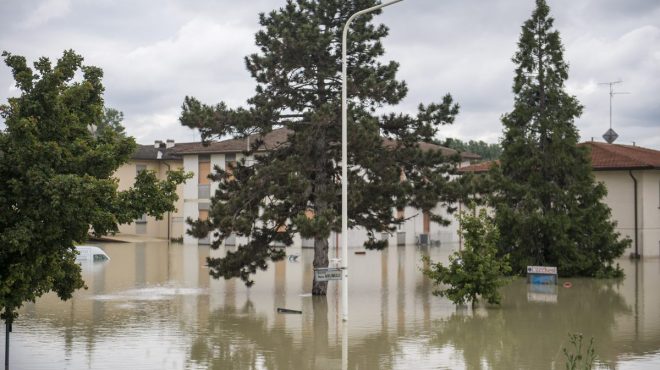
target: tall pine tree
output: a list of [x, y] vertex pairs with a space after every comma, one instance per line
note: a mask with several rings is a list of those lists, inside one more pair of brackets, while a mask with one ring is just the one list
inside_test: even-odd
[[588, 149], [577, 145], [579, 137], [574, 121], [582, 114], [582, 107], [576, 98], [566, 93], [564, 83], [568, 77], [568, 66], [563, 57], [563, 49], [559, 33], [553, 29], [553, 19], [549, 15], [549, 8], [544, 0], [537, 0], [532, 17], [523, 24], [517, 52], [512, 59], [516, 66], [513, 88], [514, 95], [514, 109], [502, 118], [505, 136], [502, 145], [500, 189], [495, 196], [496, 219], [501, 231], [501, 250], [511, 255], [514, 271], [523, 273], [526, 265], [557, 265], [561, 275], [604, 276], [620, 275], [620, 271], [612, 266], [613, 260], [621, 255], [630, 240], [621, 240], [610, 218], [610, 209], [601, 201], [607, 190], [602, 184], [596, 183], [592, 174]]
[[[219, 239], [212, 246], [217, 248], [221, 240], [231, 233], [249, 237], [249, 242], [223, 258], [209, 260], [210, 273], [215, 277], [240, 277], [250, 286], [250, 275], [267, 267], [268, 261], [283, 258], [284, 253], [274, 242], [291, 245], [294, 233], [314, 240], [314, 268], [328, 266], [328, 238], [331, 231], [339, 231], [341, 226], [340, 177], [341, 139], [341, 35], [344, 24], [353, 13], [378, 4], [378, 0], [289, 0], [283, 8], [258, 16], [262, 28], [255, 37], [259, 52], [245, 57], [247, 68], [257, 83], [256, 93], [248, 102], [248, 108], [229, 109], [223, 102], [212, 107], [186, 96], [181, 119], [182, 124], [200, 130], [205, 141], [228, 136], [241, 137], [252, 134], [250, 155], [263, 148], [260, 136], [282, 127], [288, 130], [288, 143], [260, 152], [251, 164], [237, 163], [230, 173], [216, 167], [213, 179], [221, 184], [212, 201], [209, 221], [193, 221], [192, 235], [200, 237], [214, 230]], [[430, 142], [441, 124], [452, 122], [459, 109], [448, 94], [438, 103], [420, 105], [416, 117], [404, 114], [375, 115], [376, 109], [400, 102], [408, 92], [405, 83], [396, 79], [397, 62], [380, 62], [384, 50], [381, 40], [389, 33], [386, 26], [372, 24], [375, 12], [358, 18], [351, 26], [348, 39], [349, 153], [349, 227], [361, 227], [371, 233], [367, 248], [383, 248], [384, 243], [375, 239], [376, 233], [393, 231], [399, 220], [394, 217], [393, 208], [409, 205], [422, 210], [432, 210], [438, 203], [452, 201], [453, 186], [448, 175], [454, 164], [438, 150], [422, 150], [418, 142]], [[316, 295], [325, 295], [327, 283], [314, 281], [311, 292]], [[435, 222], [448, 223], [438, 215], [431, 215]]]

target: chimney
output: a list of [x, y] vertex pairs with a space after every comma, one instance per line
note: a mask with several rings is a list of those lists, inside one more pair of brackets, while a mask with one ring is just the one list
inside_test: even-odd
[[154, 148], [159, 149], [161, 147], [162, 141], [160, 140], [155, 140], [154, 144]]
[[167, 149], [171, 148], [175, 146], [175, 141], [172, 139], [167, 139], [166, 142], [166, 147]]

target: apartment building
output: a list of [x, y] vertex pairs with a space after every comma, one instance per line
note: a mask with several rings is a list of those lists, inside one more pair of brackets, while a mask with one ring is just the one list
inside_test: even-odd
[[[135, 178], [140, 171], [147, 170], [154, 171], [158, 179], [163, 180], [167, 178], [167, 171], [183, 169], [183, 162], [180, 156], [174, 153], [175, 144], [174, 140], [168, 140], [164, 142], [158, 140], [152, 145], [139, 145], [136, 151], [128, 162], [116, 170], [115, 175], [119, 182], [118, 191], [126, 190], [134, 184]], [[183, 236], [184, 231], [183, 202], [182, 196], [183, 192], [183, 185], [179, 185], [176, 190], [180, 197], [176, 204], [177, 211], [165, 214], [161, 220], [146, 215], [128, 224], [119, 225], [119, 231], [118, 236], [120, 240], [122, 236], [134, 236], [163, 239], [179, 238]], [[185, 146], [191, 144], [176, 144]]]
[[[208, 176], [215, 166], [228, 169], [231, 163], [244, 159], [244, 152], [249, 148], [250, 140], [254, 141], [257, 137], [249, 137], [244, 139], [232, 139], [211, 143], [207, 146], [197, 143], [178, 145], [174, 148], [174, 153], [182, 158], [184, 171], [195, 173], [193, 180], [189, 180], [183, 187], [183, 218], [204, 219], [208, 217], [211, 202], [210, 197], [217, 191], [218, 184], [209, 180]], [[408, 219], [405, 223], [399, 226], [396, 233], [380, 235], [389, 240], [389, 245], [407, 245], [419, 242], [428, 243], [453, 243], [458, 241], [456, 221], [447, 228], [431, 222], [430, 215], [409, 206], [404, 209], [393, 210], [398, 217]], [[266, 135], [262, 138], [264, 151], [286, 142], [289, 130], [285, 129], [276, 129]], [[354, 229], [349, 231], [349, 242], [351, 247], [360, 246], [368, 239], [365, 230]], [[431, 144], [421, 144], [423, 150], [440, 150], [447, 156], [457, 154], [455, 150]], [[200, 240], [184, 233], [184, 244], [210, 244], [210, 237]], [[470, 153], [461, 153], [463, 165], [480, 158], [477, 154]], [[222, 242], [229, 246], [247, 242], [235, 236], [231, 236]], [[305, 247], [313, 247], [313, 241], [298, 237], [293, 244]], [[330, 247], [335, 247], [339, 240], [339, 236], [334, 233], [329, 237]], [[434, 211], [453, 219], [442, 207], [437, 207]], [[394, 145], [394, 142], [386, 141], [384, 145]], [[245, 159], [249, 162], [249, 157]]]

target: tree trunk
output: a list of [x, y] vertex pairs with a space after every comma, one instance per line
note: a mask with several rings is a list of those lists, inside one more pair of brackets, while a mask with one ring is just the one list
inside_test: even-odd
[[[329, 262], [328, 257], [328, 242], [327, 238], [322, 239], [318, 238], [315, 238], [314, 243], [314, 253], [313, 268], [323, 268], [328, 267]], [[325, 296], [327, 291], [327, 281], [321, 282], [316, 280], [316, 277], [314, 277], [312, 292], [313, 295], [320, 295]]]

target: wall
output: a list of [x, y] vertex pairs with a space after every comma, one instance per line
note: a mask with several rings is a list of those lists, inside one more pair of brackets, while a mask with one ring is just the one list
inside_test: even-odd
[[[145, 160], [132, 160], [121, 166], [115, 173], [114, 177], [119, 179], [118, 190], [123, 191], [128, 189], [134, 184], [138, 165], [145, 165], [147, 170], [151, 170], [155, 172], [158, 179], [163, 180], [167, 178], [168, 164], [172, 170], [180, 169], [183, 167], [181, 161], [167, 160], [169, 161]], [[135, 222], [119, 225], [119, 234], [136, 235], [153, 238], [161, 238], [166, 239], [168, 235], [167, 229], [168, 225], [168, 216], [166, 213], [160, 221], [154, 217], [146, 216], [146, 223], [139, 225]], [[179, 199], [175, 204], [177, 211], [170, 213], [170, 238], [177, 238], [183, 235], [183, 185], [177, 186], [177, 192]]]
[[[660, 171], [656, 170], [631, 171], [637, 180], [637, 187], [638, 245], [639, 253], [645, 257], [660, 257]], [[622, 237], [630, 237], [633, 242], [625, 254], [628, 255], [634, 252], [634, 182], [628, 170], [623, 171], [598, 171], [594, 172], [597, 181], [603, 182], [607, 188], [608, 193], [604, 200], [612, 210], [612, 219], [617, 222], [616, 230], [621, 233]]]

